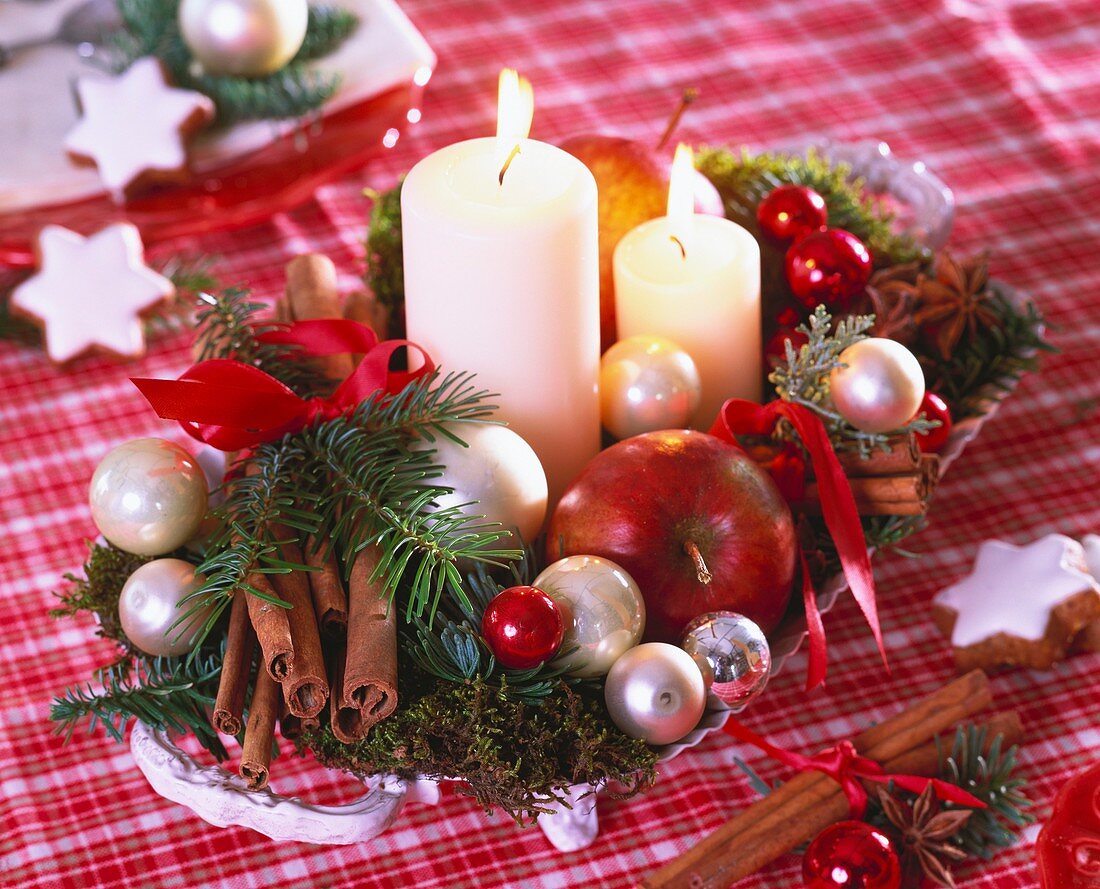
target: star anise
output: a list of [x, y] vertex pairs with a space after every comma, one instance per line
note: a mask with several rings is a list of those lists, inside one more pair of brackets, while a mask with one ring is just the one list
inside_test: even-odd
[[973, 339], [980, 327], [997, 326], [998, 318], [989, 305], [992, 294], [988, 286], [988, 255], [980, 254], [963, 263], [957, 262], [946, 250], [937, 256], [933, 277], [922, 275], [917, 279], [913, 321], [919, 327], [934, 326], [936, 343], [944, 359], [950, 358], [965, 332]]
[[965, 852], [948, 841], [964, 826], [972, 814], [970, 810], [962, 809], [942, 810], [930, 783], [912, 804], [900, 800], [883, 788], [879, 788], [879, 799], [886, 817], [900, 835], [898, 850], [906, 876], [911, 884], [919, 885], [921, 876], [940, 886], [952, 889], [956, 886], [950, 867], [951, 863], [964, 860], [967, 856]]
[[888, 267], [876, 271], [865, 289], [867, 304], [864, 310], [875, 314], [875, 322], [869, 332], [872, 336], [890, 338], [906, 344], [911, 342], [915, 333], [912, 311], [918, 292], [916, 285], [919, 275], [919, 263], [913, 262]]

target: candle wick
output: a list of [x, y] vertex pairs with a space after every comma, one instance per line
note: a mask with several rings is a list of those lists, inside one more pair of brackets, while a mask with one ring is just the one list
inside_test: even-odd
[[670, 240], [676, 243], [680, 250], [682, 260], [686, 261], [686, 249], [680, 238], [674, 235], [670, 235]]
[[656, 146], [657, 151], [662, 150], [666, 145], [679, 124], [682, 117], [689, 105], [693, 103], [698, 97], [698, 89], [694, 88], [689, 88], [684, 90], [679, 104], [669, 121], [663, 133]]
[[515, 157], [520, 153], [520, 145], [518, 142], [510, 152], [499, 173], [498, 180], [498, 184], [502, 186], [504, 179], [506, 173]]

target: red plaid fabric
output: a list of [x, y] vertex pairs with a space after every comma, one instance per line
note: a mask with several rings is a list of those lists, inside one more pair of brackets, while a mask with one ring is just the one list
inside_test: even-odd
[[[1061, 351], [1029, 378], [949, 475], [938, 494], [929, 529], [911, 542], [919, 562], [892, 555], [877, 560], [882, 617], [893, 673], [884, 676], [869, 633], [848, 598], [826, 617], [832, 654], [829, 686], [807, 698], [800, 688], [805, 655], [797, 656], [746, 720], [784, 748], [810, 752], [896, 711], [905, 700], [932, 691], [953, 673], [947, 646], [929, 619], [929, 597], [967, 570], [980, 540], [993, 536], [1019, 543], [1056, 530], [1072, 535], [1100, 530], [1100, 502], [1094, 489], [1100, 467], [1100, 277], [1095, 256], [1100, 237], [1100, 60], [1100, 7], [1092, 0], [845, 0], [615, 4], [578, 0], [523, 4], [480, 0], [410, 0], [404, 5], [441, 57], [417, 126], [363, 174], [326, 187], [307, 205], [250, 230], [169, 244], [151, 258], [177, 253], [218, 255], [220, 274], [270, 297], [282, 288], [282, 264], [297, 251], [320, 250], [334, 257], [350, 289], [361, 269], [365, 186], [384, 187], [421, 156], [449, 142], [493, 131], [496, 71], [504, 64], [520, 67], [537, 88], [536, 137], [551, 141], [578, 131], [615, 130], [647, 141], [656, 139], [682, 87], [697, 86], [702, 97], [688, 114], [681, 135], [689, 140], [764, 146], [818, 133], [844, 139], [885, 138], [900, 156], [923, 159], [954, 188], [959, 207], [954, 244], [960, 251], [994, 246], [994, 273], [1031, 295], [1048, 315]], [[450, 796], [438, 808], [410, 805], [387, 834], [366, 846], [331, 848], [275, 843], [243, 829], [217, 829], [152, 793], [126, 752], [99, 734], [62, 743], [46, 721], [50, 697], [85, 678], [111, 654], [88, 621], [56, 622], [46, 616], [61, 574], [81, 564], [84, 537], [95, 533], [86, 504], [87, 480], [108, 447], [141, 434], [180, 438], [178, 430], [156, 419], [126, 378], [176, 375], [187, 363], [187, 338], [157, 338], [145, 360], [128, 366], [90, 360], [64, 372], [50, 367], [37, 349], [0, 344], [0, 786], [0, 884], [7, 886], [525, 886], [625, 886], [684, 850], [755, 798], [732, 760], [740, 753], [769, 780], [784, 777], [781, 768], [718, 734], [661, 768], [660, 784], [638, 800], [600, 802], [600, 838], [586, 851], [559, 855], [536, 829], [522, 830], [500, 813], [488, 818], [468, 799]], [[1059, 786], [1100, 753], [1098, 656], [1081, 654], [1045, 673], [1015, 671], [993, 679], [998, 707], [1020, 709], [1028, 731], [1020, 765], [1042, 821]], [[1008, 888], [1037, 886], [1033, 828], [1016, 848], [959, 871], [961, 884]], [[324, 802], [350, 797], [350, 782], [306, 761], [283, 758], [275, 770], [275, 786]], [[790, 855], [742, 884], [751, 887], [799, 886], [798, 859]]]

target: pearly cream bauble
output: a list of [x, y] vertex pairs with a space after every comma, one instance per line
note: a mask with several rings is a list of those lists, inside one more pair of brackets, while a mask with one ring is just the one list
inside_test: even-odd
[[255, 77], [271, 74], [285, 66], [301, 48], [308, 26], [308, 0], [182, 0], [179, 8], [178, 21], [184, 41], [207, 74]]
[[188, 653], [210, 612], [211, 606], [197, 612], [181, 625], [173, 626], [189, 609], [190, 603], [180, 607], [181, 600], [196, 589], [202, 581], [201, 576], [195, 574], [194, 566], [182, 559], [155, 559], [143, 565], [133, 572], [124, 585], [119, 598], [119, 615], [123, 630], [132, 643], [145, 653], [156, 656], [178, 656]]
[[665, 745], [679, 740], [695, 728], [704, 712], [706, 697], [704, 678], [695, 660], [682, 649], [668, 643], [652, 642], [639, 645], [629, 650], [615, 662], [607, 676], [605, 684], [605, 703], [613, 722], [625, 734], [653, 745]]
[[699, 405], [702, 391], [698, 369], [690, 355], [670, 339], [652, 335], [639, 335], [620, 340], [602, 356], [599, 381], [602, 425], [617, 439], [624, 439], [647, 432], [686, 427]]
[[871, 433], [886, 433], [902, 427], [912, 419], [920, 407], [926, 389], [923, 371], [914, 354], [902, 344], [887, 338], [869, 338], [851, 345], [838, 356], [844, 366], [833, 371], [830, 380], [831, 398], [838, 412], [857, 429]]
[[118, 548], [134, 554], [152, 556], [165, 554], [182, 546], [196, 534], [207, 508], [208, 494], [206, 477], [198, 463], [185, 449], [171, 442], [155, 438], [143, 438], [124, 443], [109, 451], [95, 470], [89, 490], [89, 500], [93, 520], [106, 539]]
[[570, 651], [554, 660], [551, 665], [564, 669], [569, 675], [585, 678], [604, 676], [620, 656], [640, 642], [645, 626], [645, 602], [636, 583], [624, 569], [613, 561], [589, 555], [575, 555], [558, 560], [538, 575], [533, 584], [556, 601], [563, 614], [565, 630], [561, 648]]
[[524, 541], [531, 542], [541, 530], [547, 508], [548, 490], [546, 476], [538, 457], [525, 440], [505, 426], [483, 423], [466, 422], [449, 424], [448, 429], [466, 444], [461, 445], [441, 435], [430, 446], [436, 451], [432, 461], [445, 467], [442, 476], [430, 480], [431, 484], [454, 489], [452, 493], [436, 498], [438, 507], [461, 506], [469, 516], [484, 515], [487, 522], [497, 522], [507, 531], [517, 530]]

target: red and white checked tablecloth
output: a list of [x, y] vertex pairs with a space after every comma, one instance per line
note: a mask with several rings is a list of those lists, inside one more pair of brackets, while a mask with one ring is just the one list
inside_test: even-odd
[[[807, 698], [800, 687], [804, 656], [796, 657], [747, 719], [783, 747], [810, 751], [894, 712], [903, 701], [933, 690], [953, 673], [946, 645], [929, 620], [928, 598], [967, 570], [979, 541], [995, 535], [1018, 543], [1055, 530], [1073, 535], [1100, 530], [1100, 175], [1100, 7], [1095, 0], [840, 0], [711, 3], [484, 0], [408, 0], [404, 6], [440, 55], [419, 124], [365, 173], [324, 188], [311, 203], [250, 230], [180, 242], [157, 251], [216, 254], [225, 280], [245, 282], [267, 297], [281, 290], [283, 262], [298, 251], [319, 250], [333, 256], [350, 288], [361, 269], [365, 184], [382, 188], [429, 150], [493, 130], [496, 73], [503, 64], [518, 66], [536, 84], [535, 136], [552, 141], [576, 131], [615, 130], [649, 141], [658, 135], [680, 89], [696, 85], [703, 96], [686, 117], [683, 136], [696, 141], [769, 145], [819, 133], [846, 139], [885, 138], [900, 156], [924, 160], [954, 188], [959, 207], [954, 243], [962, 251], [993, 245], [995, 273], [1038, 300], [1063, 351], [1026, 382], [951, 472], [938, 493], [929, 529], [912, 542], [920, 561], [891, 556], [877, 560], [881, 608], [894, 673], [884, 676], [866, 628], [847, 599], [827, 616], [832, 666], [828, 688]], [[121, 747], [98, 735], [61, 743], [45, 718], [52, 695], [84, 679], [111, 654], [88, 620], [56, 622], [45, 616], [61, 574], [80, 565], [91, 523], [85, 493], [93, 468], [108, 448], [129, 437], [180, 434], [154, 417], [126, 377], [176, 375], [188, 361], [186, 337], [156, 340], [147, 359], [130, 366], [92, 360], [59, 372], [34, 348], [0, 345], [0, 680], [0, 884], [7, 886], [624, 886], [687, 848], [755, 797], [732, 761], [737, 751], [771, 780], [783, 773], [774, 764], [718, 735], [663, 767], [658, 785], [641, 799], [600, 802], [601, 836], [589, 849], [568, 855], [555, 852], [537, 829], [519, 829], [505, 815], [486, 816], [467, 798], [448, 797], [440, 807], [410, 805], [386, 836], [363, 846], [329, 848], [275, 843], [243, 829], [220, 830], [154, 795]], [[1100, 755], [1100, 656], [1078, 656], [1046, 673], [1015, 671], [993, 679], [997, 705], [1021, 710], [1028, 733], [1020, 765], [1043, 820], [1061, 783]], [[1016, 848], [959, 873], [963, 886], [1036, 887], [1032, 828]], [[277, 786], [324, 802], [348, 796], [348, 782], [302, 760], [283, 759], [275, 771]], [[754, 887], [800, 886], [797, 858], [787, 857], [743, 884]]]

